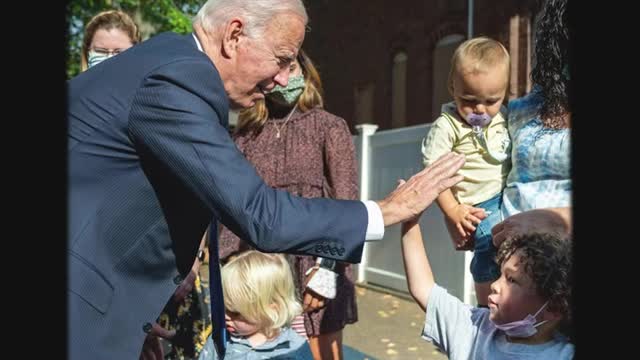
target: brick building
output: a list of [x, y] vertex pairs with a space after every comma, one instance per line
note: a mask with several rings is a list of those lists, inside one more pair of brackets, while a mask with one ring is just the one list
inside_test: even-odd
[[[467, 38], [469, 0], [306, 0], [305, 4], [310, 17], [309, 28], [303, 47], [318, 66], [323, 81], [327, 109], [347, 120], [351, 127], [360, 123], [375, 123], [382, 129], [414, 125], [433, 121], [442, 103], [451, 99], [446, 89], [450, 58], [456, 46]], [[499, 0], [472, 0], [472, 26], [473, 36], [485, 35], [502, 42], [511, 54], [512, 61], [509, 98], [520, 96], [531, 90], [529, 75], [531, 68], [533, 15], [536, 8], [536, 1]]]

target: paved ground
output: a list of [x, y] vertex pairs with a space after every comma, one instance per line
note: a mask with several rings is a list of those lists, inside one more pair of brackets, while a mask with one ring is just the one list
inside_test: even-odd
[[384, 359], [393, 360], [407, 359], [424, 360], [441, 360], [448, 358], [444, 355], [439, 353], [433, 345], [421, 338], [421, 330], [424, 323], [424, 313], [407, 294], [391, 292], [387, 290], [369, 287], [357, 286], [357, 296], [359, 321], [355, 324], [347, 326], [344, 331], [345, 360], [380, 360]]

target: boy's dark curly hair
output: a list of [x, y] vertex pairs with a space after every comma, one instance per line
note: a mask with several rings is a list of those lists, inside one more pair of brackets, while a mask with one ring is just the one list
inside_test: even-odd
[[566, 114], [570, 111], [569, 102], [570, 83], [568, 74], [565, 70], [565, 66], [569, 64], [569, 38], [567, 4], [567, 0], [546, 0], [540, 12], [535, 33], [535, 64], [531, 74], [532, 81], [540, 87], [543, 102], [540, 112], [540, 117], [546, 127], [555, 129], [567, 127]]
[[521, 261], [525, 271], [532, 279], [538, 294], [544, 299], [549, 301], [547, 309], [564, 315], [565, 320], [569, 321], [571, 317], [572, 262], [572, 245], [571, 241], [552, 234], [533, 233], [512, 238], [502, 243], [499, 249], [496, 261], [500, 265], [507, 261], [514, 253], [519, 251]]

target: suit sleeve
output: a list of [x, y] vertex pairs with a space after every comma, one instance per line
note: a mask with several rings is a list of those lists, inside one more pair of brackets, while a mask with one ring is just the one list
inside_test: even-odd
[[129, 118], [130, 137], [143, 163], [148, 156], [167, 167], [175, 177], [197, 195], [223, 224], [261, 251], [321, 256], [355, 263], [360, 261], [368, 222], [366, 207], [359, 201], [320, 199], [304, 199], [267, 186], [252, 166], [238, 150], [220, 120], [226, 121], [228, 111], [225, 91], [215, 69], [210, 62], [198, 59], [187, 59], [164, 65], [150, 73], [140, 87], [132, 102]]

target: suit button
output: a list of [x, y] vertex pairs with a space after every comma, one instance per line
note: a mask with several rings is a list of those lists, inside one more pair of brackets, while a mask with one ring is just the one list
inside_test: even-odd
[[180, 285], [183, 280], [181, 276], [180, 275], [176, 275], [178, 276], [174, 277], [173, 281], [175, 285]]
[[152, 327], [153, 326], [149, 323], [145, 323], [143, 327], [143, 331], [146, 333], [149, 333], [151, 331]]

